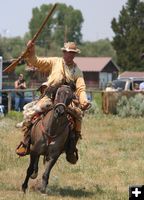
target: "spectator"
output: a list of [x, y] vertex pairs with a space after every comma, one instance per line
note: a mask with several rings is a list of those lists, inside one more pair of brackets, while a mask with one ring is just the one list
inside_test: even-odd
[[141, 84], [140, 82], [139, 89], [140, 91], [144, 91], [144, 82], [142, 82]]
[[138, 83], [134, 83], [134, 91], [140, 91], [139, 86], [139, 84]]
[[117, 91], [114, 87], [113, 83], [112, 82], [108, 82], [107, 86], [105, 90], [106, 91], [108, 92]]
[[[23, 91], [19, 91], [15, 93], [15, 110], [17, 111], [21, 111], [23, 110], [24, 102], [24, 93]], [[26, 82], [25, 82], [23, 74], [20, 74], [18, 78], [15, 82], [14, 85], [16, 90], [17, 89], [26, 89]]]

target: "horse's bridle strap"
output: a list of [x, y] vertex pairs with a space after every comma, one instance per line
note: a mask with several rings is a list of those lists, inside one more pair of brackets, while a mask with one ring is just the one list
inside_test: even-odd
[[63, 103], [57, 103], [54, 107], [54, 109], [61, 105], [65, 108], [67, 106]]

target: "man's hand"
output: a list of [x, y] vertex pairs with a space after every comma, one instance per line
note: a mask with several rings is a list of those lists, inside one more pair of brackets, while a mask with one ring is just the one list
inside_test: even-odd
[[28, 41], [27, 46], [27, 56], [29, 57], [33, 57], [35, 54], [35, 43], [34, 43], [30, 41], [32, 40]]

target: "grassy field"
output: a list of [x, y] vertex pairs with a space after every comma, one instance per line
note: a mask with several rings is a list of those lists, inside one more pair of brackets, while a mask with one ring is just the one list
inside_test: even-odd
[[98, 115], [94, 117], [85, 115], [83, 125], [83, 138], [78, 145], [80, 158], [77, 164], [73, 166], [66, 161], [64, 153], [60, 158], [54, 167], [51, 173], [47, 195], [42, 195], [35, 190], [41, 180], [41, 176], [44, 170], [44, 166], [41, 158], [40, 163], [39, 177], [35, 180], [30, 180], [29, 184], [29, 188], [25, 196], [21, 191], [21, 185], [24, 179], [29, 160], [29, 156], [20, 159], [15, 153], [15, 149], [22, 137], [20, 130], [15, 128], [16, 122], [20, 121], [21, 116], [15, 117], [6, 117], [0, 120], [0, 200], [20, 200], [18, 199], [35, 200], [45, 199], [54, 200], [74, 200], [78, 199], [87, 200], [128, 200], [128, 191], [129, 185], [144, 184], [144, 125], [144, 119], [142, 118], [135, 119], [131, 118], [122, 119], [115, 116]]

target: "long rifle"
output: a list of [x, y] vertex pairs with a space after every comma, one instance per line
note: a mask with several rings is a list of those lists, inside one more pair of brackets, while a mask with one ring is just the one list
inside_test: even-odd
[[[10, 72], [14, 70], [20, 61], [26, 57], [28, 51], [28, 47], [21, 55], [20, 57], [19, 57], [15, 60], [7, 67], [2, 71], [4, 72]], [[40, 34], [41, 32], [48, 20], [51, 16], [57, 5], [58, 4], [54, 4], [54, 5], [47, 16], [43, 22], [41, 26], [34, 36], [31, 40], [32, 43], [36, 41], [36, 40]]]

